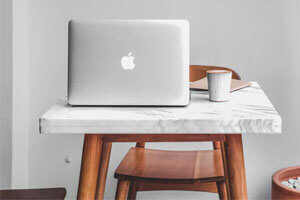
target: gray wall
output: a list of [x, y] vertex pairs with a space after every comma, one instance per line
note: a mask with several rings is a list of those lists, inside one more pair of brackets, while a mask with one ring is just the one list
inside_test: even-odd
[[[25, 70], [26, 77], [16, 84], [26, 83], [24, 87], [28, 93], [25, 100], [16, 98], [14, 105], [21, 105], [20, 109], [28, 112], [25, 117], [24, 132], [28, 134], [28, 147], [26, 152], [26, 141], [14, 158], [28, 158], [28, 164], [24, 162], [29, 172], [19, 178], [27, 180], [30, 187], [53, 186], [65, 186], [68, 191], [68, 198], [75, 198], [77, 188], [80, 165], [82, 142], [82, 136], [64, 135], [59, 136], [39, 135], [38, 128], [38, 119], [57, 99], [66, 94], [67, 56], [67, 21], [72, 18], [91, 18], [95, 19], [112, 18], [185, 18], [190, 21], [191, 33], [191, 64], [208, 64], [229, 66], [238, 71], [244, 80], [254, 80], [259, 82], [283, 118], [283, 135], [247, 135], [243, 138], [248, 186], [249, 199], [270, 199], [271, 177], [272, 173], [278, 169], [284, 167], [299, 164], [299, 158], [295, 151], [299, 145], [300, 138], [298, 121], [299, 103], [299, 90], [297, 86], [300, 70], [299, 66], [300, 30], [300, 2], [296, 0], [285, 1], [281, 0], [249, 0], [245, 1], [233, 0], [224, 1], [208, 0], [175, 1], [171, 0], [153, 0], [149, 1], [131, 0], [124, 1], [118, 0], [28, 0], [28, 5], [23, 5], [25, 1], [19, 0], [13, 1], [22, 8], [13, 14], [21, 20], [27, 17], [25, 25], [18, 22], [25, 30], [13, 35], [20, 42], [27, 41], [26, 55], [17, 54], [20, 59], [13, 58], [18, 62], [15, 69]], [[131, 144], [114, 144], [112, 154], [105, 198], [113, 198], [116, 186], [116, 181], [113, 177], [113, 172]], [[191, 192], [146, 192], [138, 194], [140, 198], [151, 199], [155, 198], [164, 199], [214, 199], [217, 195]], [[165, 143], [148, 145], [152, 147], [167, 149], [199, 149], [211, 146], [207, 144], [192, 143], [176, 144]], [[69, 165], [63, 161], [66, 156], [72, 157], [72, 161]], [[13, 181], [18, 181], [18, 177], [13, 177]], [[18, 135], [23, 136], [20, 129]], [[23, 12], [26, 6], [27, 11]]]
[[1, 0], [0, 3], [0, 188], [10, 188], [11, 184], [12, 142], [12, 133], [11, 135], [12, 127], [12, 93], [11, 95], [12, 89], [12, 2], [9, 0]]
[[12, 36], [13, 36], [12, 52], [13, 56], [13, 65], [12, 74], [13, 78], [12, 83], [13, 87], [12, 92], [12, 148], [12, 187], [17, 188], [28, 187], [28, 159], [29, 117], [30, 114], [29, 109], [29, 90], [30, 90], [28, 81], [29, 75], [29, 50], [28, 45], [29, 41], [28, 12], [29, 0], [13, 0], [13, 7], [12, 12], [13, 22], [12, 26], [13, 30]]

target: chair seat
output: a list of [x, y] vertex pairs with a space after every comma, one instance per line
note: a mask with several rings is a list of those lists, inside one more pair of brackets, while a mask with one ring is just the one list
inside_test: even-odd
[[153, 181], [175, 181], [193, 183], [197, 181], [204, 182], [213, 182], [225, 180], [221, 152], [219, 149], [215, 150], [195, 151], [173, 151], [157, 150], [141, 148], [131, 148], [120, 164], [115, 172], [115, 177], [119, 179], [137, 179]]

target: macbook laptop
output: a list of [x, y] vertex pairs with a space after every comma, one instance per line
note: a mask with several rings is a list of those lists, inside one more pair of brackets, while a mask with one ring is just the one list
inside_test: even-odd
[[72, 105], [118, 106], [183, 106], [188, 105], [190, 97], [189, 90], [189, 23], [185, 20], [109, 20], [93, 21], [71, 20], [69, 23], [69, 49], [68, 72], [68, 102]]

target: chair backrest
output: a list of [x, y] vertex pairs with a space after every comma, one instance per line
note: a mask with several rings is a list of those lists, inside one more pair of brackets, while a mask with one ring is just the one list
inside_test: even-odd
[[192, 82], [203, 78], [206, 77], [206, 71], [211, 70], [227, 70], [232, 71], [232, 78], [240, 80], [241, 79], [238, 73], [236, 72], [232, 69], [225, 67], [216, 66], [200, 65], [190, 65], [190, 81]]

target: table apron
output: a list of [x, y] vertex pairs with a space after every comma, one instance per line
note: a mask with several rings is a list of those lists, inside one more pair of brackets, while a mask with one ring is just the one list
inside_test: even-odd
[[193, 142], [218, 141], [223, 141], [227, 140], [225, 134], [100, 134], [103, 142]]

